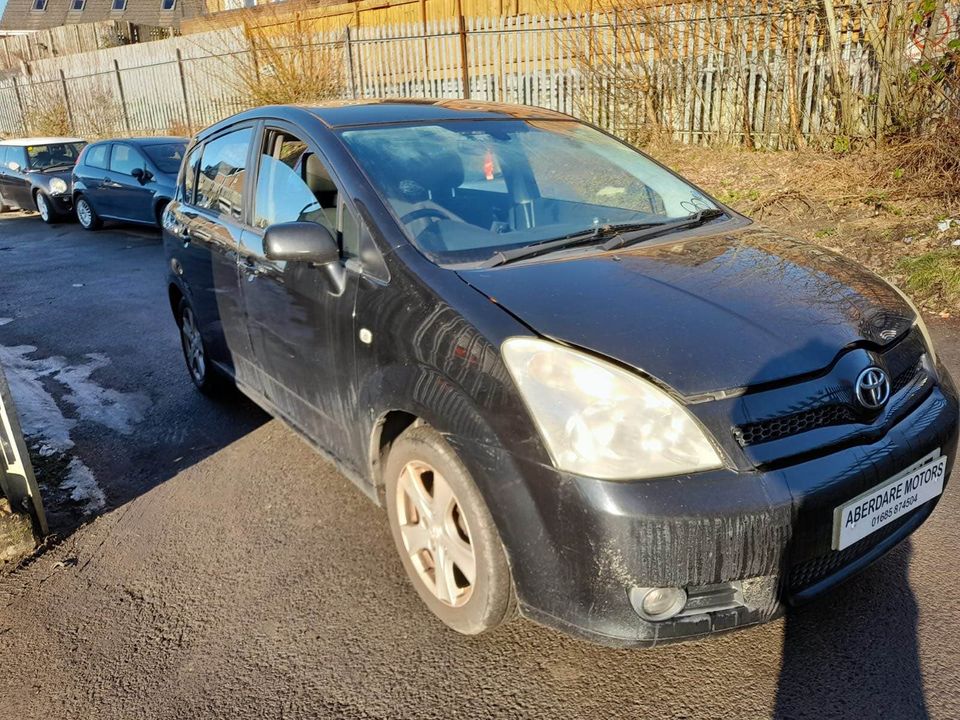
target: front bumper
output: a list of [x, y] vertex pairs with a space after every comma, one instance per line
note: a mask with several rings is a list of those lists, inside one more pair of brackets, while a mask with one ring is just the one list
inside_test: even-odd
[[[892, 477], [938, 447], [947, 457], [949, 474], [957, 445], [958, 403], [951, 381], [944, 373], [942, 383], [880, 439], [776, 469], [750, 472], [723, 470], [695, 475], [624, 483], [578, 477], [487, 447], [452, 438], [475, 477], [518, 478], [486, 489], [509, 557], [522, 613], [539, 622], [609, 646], [649, 646], [698, 637], [775, 619], [789, 605], [804, 602], [845, 580], [887, 552], [923, 522], [938, 502], [930, 501], [840, 553], [831, 549], [833, 508]], [[634, 609], [628, 596], [632, 587], [684, 587], [692, 597], [714, 594], [721, 604], [704, 601], [702, 607], [663, 622], [645, 622]]]
[[69, 193], [61, 195], [50, 195], [48, 192], [48, 197], [55, 212], [61, 215], [70, 215], [73, 211], [73, 202], [72, 197]]

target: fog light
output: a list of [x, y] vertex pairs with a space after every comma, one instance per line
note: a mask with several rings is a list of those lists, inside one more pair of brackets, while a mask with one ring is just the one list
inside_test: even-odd
[[687, 595], [684, 589], [671, 587], [653, 588], [635, 588], [630, 589], [630, 601], [637, 613], [645, 619], [652, 621], [663, 621], [673, 617], [683, 610], [687, 600]]

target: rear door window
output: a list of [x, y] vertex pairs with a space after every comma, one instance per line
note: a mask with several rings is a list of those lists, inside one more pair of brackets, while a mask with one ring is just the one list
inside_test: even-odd
[[243, 214], [243, 195], [246, 176], [248, 152], [253, 133], [252, 128], [247, 127], [218, 137], [206, 143], [202, 154], [197, 183], [195, 205], [200, 208], [240, 220]]

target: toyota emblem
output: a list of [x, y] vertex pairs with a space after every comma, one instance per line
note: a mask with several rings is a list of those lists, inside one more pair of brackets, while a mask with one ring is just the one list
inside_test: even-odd
[[883, 407], [889, 398], [890, 392], [890, 384], [886, 372], [879, 367], [871, 366], [862, 371], [857, 378], [855, 388], [856, 397], [862, 406], [870, 410], [877, 410]]

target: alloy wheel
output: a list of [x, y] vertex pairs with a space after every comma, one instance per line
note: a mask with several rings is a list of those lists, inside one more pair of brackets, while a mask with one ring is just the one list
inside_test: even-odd
[[451, 607], [461, 607], [469, 601], [476, 581], [477, 561], [471, 538], [468, 521], [457, 498], [448, 482], [431, 465], [418, 461], [410, 461], [401, 471], [396, 490], [397, 515], [404, 547], [420, 580], [439, 601]]
[[190, 307], [185, 307], [182, 314], [181, 335], [184, 352], [188, 368], [195, 382], [202, 384], [205, 377], [205, 357], [201, 335], [197, 325], [193, 311]]
[[46, 198], [42, 193], [38, 193], [36, 197], [36, 204], [40, 216], [46, 223], [50, 218], [50, 209]]
[[89, 204], [86, 200], [81, 198], [78, 202], [76, 207], [77, 217], [81, 225], [85, 228], [89, 228], [93, 222], [93, 217], [91, 208]]

